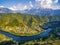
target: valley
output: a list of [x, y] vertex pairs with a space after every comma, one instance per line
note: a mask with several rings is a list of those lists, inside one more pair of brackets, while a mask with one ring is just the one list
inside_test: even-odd
[[[15, 35], [22, 36], [31, 36], [39, 34], [45, 31], [44, 30], [44, 29], [41, 28], [40, 25], [42, 26], [44, 24], [48, 22], [55, 21], [60, 21], [60, 16], [59, 15], [45, 16], [34, 15], [26, 14], [25, 15], [20, 13], [0, 13], [0, 30], [2, 30], [10, 33]], [[60, 38], [58, 35], [56, 38], [56, 34], [52, 33], [51, 33], [49, 37], [46, 39], [45, 38], [43, 39], [44, 38], [37, 40], [29, 41], [24, 43], [24, 45], [28, 44], [32, 45], [36, 43], [37, 45], [41, 44], [40, 45], [44, 44], [49, 45], [47, 44], [53, 45], [59, 45], [58, 42], [59, 40], [60, 42]], [[9, 41], [10, 41], [10, 40], [14, 42], [12, 39], [2, 34], [0, 34], [0, 42]], [[52, 30], [56, 30], [56, 32], [59, 32], [60, 27], [57, 28]], [[15, 45], [18, 43], [16, 42], [15, 41], [16, 44]], [[9, 43], [12, 45], [14, 44]], [[21, 45], [23, 45], [22, 43]], [[2, 39], [2, 37], [3, 37], [3, 38]], [[57, 44], [55, 44], [55, 43], [56, 43]]]

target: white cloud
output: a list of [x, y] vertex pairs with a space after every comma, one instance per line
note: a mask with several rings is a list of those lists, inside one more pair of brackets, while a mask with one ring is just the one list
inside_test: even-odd
[[23, 9], [23, 10], [27, 9], [27, 5], [25, 5]]
[[29, 3], [30, 7], [33, 7], [33, 5], [31, 1]]
[[24, 10], [33, 8], [33, 5], [31, 1], [29, 3], [25, 5], [21, 4], [18, 4], [14, 6], [10, 7], [9, 8], [9, 9], [14, 10]]
[[[32, 3], [32, 1], [29, 1], [28, 4], [18, 4], [14, 6], [10, 7], [8, 7], [12, 10], [24, 10], [28, 9], [29, 10], [33, 8], [37, 9], [40, 8], [47, 8], [56, 9], [60, 9], [60, 6], [54, 5], [55, 4], [59, 3], [58, 2], [58, 0], [35, 0], [35, 4]], [[3, 6], [2, 5], [2, 7], [3, 7]]]
[[51, 9], [56, 10], [56, 9], [60, 9], [60, 6], [52, 6]]
[[58, 3], [58, 0], [35, 0], [37, 4], [38, 6], [39, 4], [39, 7], [47, 8], [51, 8], [56, 7], [57, 9], [58, 5], [57, 7], [54, 5], [52, 5]]
[[23, 10], [27, 9], [27, 5], [25, 5], [17, 4], [17, 5], [10, 7], [9, 8], [9, 9], [14, 10]]
[[2, 8], [5, 6], [0, 6]]
[[37, 0], [35, 1], [39, 4], [37, 5], [41, 5], [39, 6], [42, 7], [47, 8], [45, 7], [49, 8], [52, 4], [52, 0]]
[[16, 6], [13, 6], [11, 7], [8, 8], [12, 10], [17, 10]]
[[58, 0], [54, 0], [54, 3], [58, 3]]
[[23, 10], [27, 9], [27, 6], [26, 5], [18, 4], [16, 6], [17, 10]]

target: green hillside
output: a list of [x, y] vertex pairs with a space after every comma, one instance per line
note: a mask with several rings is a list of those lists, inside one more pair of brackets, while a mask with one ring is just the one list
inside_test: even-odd
[[38, 16], [29, 15], [28, 13], [28, 15], [18, 14], [0, 14], [0, 21], [1, 19], [0, 24], [0, 29], [7, 31], [16, 35], [21, 35], [22, 36], [26, 35], [26, 36], [30, 35], [34, 35], [39, 33], [44, 31], [43, 30], [43, 29], [40, 28], [39, 25], [44, 23], [48, 21], [48, 19], [47, 18], [43, 20], [43, 18], [41, 18]]
[[[0, 14], [0, 30], [3, 30], [7, 32], [14, 34], [14, 35], [19, 35], [19, 36], [31, 36], [31, 35], [35, 35], [43, 32], [44, 30], [41, 27], [39, 27], [39, 25], [43, 25], [44, 23], [50, 22], [50, 21], [60, 21], [60, 16], [58, 16], [56, 15], [56, 16], [53, 16], [51, 15], [51, 16], [39, 16], [39, 15], [30, 15], [30, 14], [26, 14], [24, 15], [25, 14], [15, 13], [15, 14], [9, 13], [9, 14]], [[34, 40], [34, 41], [30, 41], [28, 42], [29, 45], [32, 45], [36, 43], [38, 45], [38, 44], [41, 44], [42, 45], [42, 44], [46, 44], [46, 45], [60, 45], [60, 43], [58, 44], [58, 43], [60, 40], [58, 37], [53, 37], [54, 36], [54, 34], [51, 34], [50, 37], [47, 39], [44, 42], [43, 39], [40, 39], [40, 40]], [[10, 38], [5, 36], [6, 35], [0, 34], [0, 42], [2, 42], [2, 41], [8, 41], [13, 39]], [[59, 28], [56, 28], [56, 31], [57, 29], [60, 29], [60, 27]], [[26, 45], [27, 44], [27, 42], [24, 45]], [[17, 43], [15, 45], [17, 45]], [[11, 45], [13, 45], [12, 43]], [[49, 44], [52, 43], [52, 44]], [[3, 44], [0, 44], [3, 45]], [[2, 38], [2, 37], [4, 37]], [[56, 41], [54, 42], [54, 41]], [[54, 44], [53, 43], [54, 42]], [[56, 42], [56, 44], [55, 43]], [[59, 31], [59, 30], [58, 30]]]

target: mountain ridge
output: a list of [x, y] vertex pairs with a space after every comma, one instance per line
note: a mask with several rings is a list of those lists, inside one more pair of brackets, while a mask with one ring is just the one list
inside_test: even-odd
[[14, 10], [14, 11], [8, 8], [0, 8], [0, 13], [18, 13], [27, 14], [40, 15], [59, 15], [60, 14], [60, 10], [56, 9], [58, 10], [49, 9], [45, 8], [47, 9], [40, 8], [36, 9], [32, 9], [28, 10], [29, 9], [23, 10]]

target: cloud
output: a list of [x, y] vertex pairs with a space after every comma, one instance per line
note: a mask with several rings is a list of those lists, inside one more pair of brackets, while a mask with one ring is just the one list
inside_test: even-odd
[[56, 9], [60, 9], [60, 6], [52, 6], [51, 9], [56, 10]]
[[30, 8], [31, 7], [33, 7], [33, 5], [31, 1], [29, 3]]
[[54, 0], [54, 3], [58, 3], [58, 0]]
[[52, 1], [50, 0], [35, 0], [38, 4], [39, 6], [40, 4], [40, 8], [41, 7], [47, 8], [45, 7], [49, 8], [52, 4]]
[[5, 6], [0, 6], [2, 8]]
[[23, 10], [27, 9], [27, 5], [24, 5], [19, 4], [15, 5], [11, 7], [9, 7], [9, 9], [14, 10]]
[[[40, 8], [44, 8], [55, 9], [60, 9], [60, 6], [58, 6], [56, 5], [58, 2], [58, 0], [35, 0], [35, 4], [31, 1], [30, 1], [26, 4], [21, 4], [13, 5], [12, 7], [8, 7], [12, 10], [24, 10], [28, 9], [29, 10], [33, 8], [36, 9]], [[55, 4], [55, 5], [54, 5], [54, 4]]]
[[38, 4], [36, 5], [39, 5], [39, 7], [47, 8], [51, 8], [56, 7], [57, 9], [58, 5], [57, 8], [54, 4], [58, 3], [58, 0], [36, 0], [34, 1]]
[[17, 4], [16, 6], [17, 10], [23, 10], [27, 9], [27, 5]]
[[16, 6], [13, 6], [11, 7], [8, 8], [12, 10], [17, 10]]
[[28, 4], [25, 5], [21, 4], [14, 5], [11, 7], [9, 7], [9, 9], [14, 10], [24, 10], [28, 9], [28, 10], [34, 7], [33, 6], [33, 5], [31, 1], [29, 1]]

